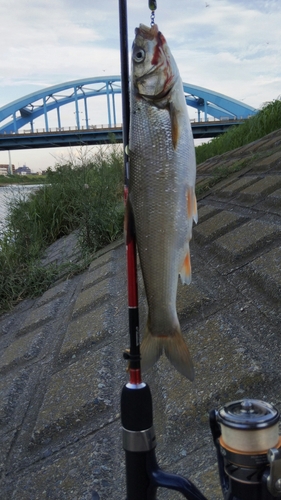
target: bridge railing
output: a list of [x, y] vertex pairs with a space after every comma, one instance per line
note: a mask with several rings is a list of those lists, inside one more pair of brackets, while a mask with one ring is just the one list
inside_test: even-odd
[[79, 127], [75, 126], [64, 127], [58, 128], [60, 127], [49, 127], [47, 131], [45, 128], [37, 128], [33, 130], [29, 129], [20, 129], [16, 132], [12, 131], [7, 133], [5, 131], [2, 135], [9, 136], [21, 134], [25, 135], [37, 133], [57, 133], [73, 131], [78, 130], [88, 131], [95, 130], [95, 131], [102, 130], [106, 130], [110, 129], [114, 130], [118, 129], [118, 130], [122, 129], [122, 123], [114, 125], [105, 124], [95, 125], [90, 125], [89, 127], [83, 126]]
[[[78, 128], [77, 126], [61, 127], [49, 127], [47, 131], [46, 128], [26, 129], [20, 129], [16, 132], [12, 131], [7, 133], [7, 131], [0, 135], [10, 136], [19, 135], [39, 134], [58, 133], [62, 133], [66, 132], [79, 130], [84, 131], [88, 131], [95, 130], [93, 131], [106, 130], [120, 130], [123, 124], [119, 123], [114, 125], [110, 124], [103, 124], [86, 126], [82, 126]], [[203, 119], [198, 120], [194, 118], [189, 120], [193, 124], [203, 124], [205, 123], [209, 125], [221, 123], [235, 123], [241, 121], [245, 121], [245, 117], [236, 117], [232, 118], [223, 116], [219, 118], [203, 120]], [[248, 118], [251, 116], [249, 114]]]

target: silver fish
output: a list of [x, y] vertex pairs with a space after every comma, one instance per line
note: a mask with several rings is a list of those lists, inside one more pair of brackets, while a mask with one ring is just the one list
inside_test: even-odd
[[191, 238], [193, 220], [197, 223], [197, 206], [195, 192], [196, 166], [193, 136], [189, 119], [181, 80], [177, 66], [164, 37], [155, 24], [150, 28], [141, 24], [135, 31], [135, 38], [132, 51], [130, 137], [129, 144], [130, 168], [128, 210], [133, 212], [137, 245], [148, 305], [148, 316], [146, 328], [141, 346], [141, 364], [143, 372], [153, 365], [164, 351], [169, 360], [180, 373], [193, 381], [194, 371], [189, 351], [182, 336], [176, 309], [176, 298], [179, 273], [183, 283], [191, 283], [191, 273], [189, 242]]

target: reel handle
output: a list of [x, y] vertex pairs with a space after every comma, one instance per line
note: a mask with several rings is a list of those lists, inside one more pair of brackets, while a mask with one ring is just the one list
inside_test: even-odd
[[156, 500], [157, 487], [161, 487], [178, 491], [188, 500], [207, 500], [197, 488], [188, 480], [176, 474], [170, 474], [163, 471], [158, 466], [155, 453], [156, 441], [153, 423], [152, 399], [150, 390], [147, 384], [142, 382], [137, 384], [127, 383], [123, 388], [121, 396], [121, 421], [123, 429], [123, 447], [125, 451], [126, 473], [127, 500]]

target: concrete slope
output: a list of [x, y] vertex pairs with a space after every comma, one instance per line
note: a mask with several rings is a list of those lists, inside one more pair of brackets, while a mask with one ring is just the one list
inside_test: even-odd
[[[192, 353], [196, 374], [195, 382], [191, 383], [180, 376], [164, 357], [144, 377], [152, 391], [157, 442], [157, 458], [162, 469], [184, 475], [194, 482], [210, 500], [221, 499], [215, 455], [208, 423], [208, 412], [229, 401], [246, 397], [259, 398], [273, 403], [281, 410], [280, 350], [281, 296], [281, 130], [252, 144], [208, 161], [198, 167], [199, 223], [195, 228], [191, 246], [193, 277], [191, 286], [178, 286], [178, 311], [183, 333]], [[120, 392], [127, 381], [126, 366], [121, 354], [128, 345], [125, 245], [120, 241], [100, 252], [85, 273], [57, 284], [36, 300], [25, 300], [10, 313], [0, 317], [0, 435], [1, 443], [0, 468], [1, 477], [0, 498], [4, 500], [63, 499], [75, 500], [125, 499], [124, 453], [121, 442], [120, 413]], [[146, 321], [145, 295], [140, 277], [140, 321], [142, 332]], [[181, 499], [180, 494], [160, 489], [158, 499]], [[58, 243], [48, 251], [49, 258], [59, 259], [60, 250]], [[64, 239], [63, 249], [68, 247]]]

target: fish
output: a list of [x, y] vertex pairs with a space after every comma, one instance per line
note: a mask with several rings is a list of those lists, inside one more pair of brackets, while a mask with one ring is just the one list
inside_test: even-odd
[[141, 24], [136, 30], [132, 49], [130, 102], [129, 155], [129, 182], [127, 206], [127, 217], [133, 216], [137, 247], [148, 307], [148, 316], [143, 339], [140, 346], [142, 371], [146, 371], [153, 366], [164, 352], [171, 363], [181, 374], [192, 381], [194, 377], [194, 369], [190, 353], [182, 335], [176, 308], [176, 300], [179, 274], [183, 283], [189, 284], [191, 280], [191, 269], [189, 243], [192, 236], [193, 221], [197, 222], [197, 205], [195, 192], [196, 172], [195, 150], [192, 132], [179, 71], [164, 36], [155, 23], [151, 28]]

